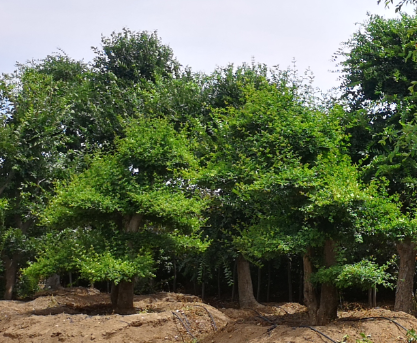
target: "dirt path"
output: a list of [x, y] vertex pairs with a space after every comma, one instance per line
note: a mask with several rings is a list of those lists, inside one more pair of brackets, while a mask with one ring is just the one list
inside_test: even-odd
[[307, 327], [305, 307], [296, 303], [272, 304], [257, 312], [252, 310], [218, 309], [203, 303], [197, 297], [180, 294], [164, 293], [135, 297], [135, 306], [137, 313], [133, 315], [118, 315], [111, 312], [109, 295], [87, 289], [73, 288], [42, 296], [30, 302], [8, 301], [0, 301], [0, 342], [17, 342], [21, 343], [38, 342], [112, 342], [116, 343], [129, 342], [189, 342], [196, 341], [204, 343], [228, 342], [233, 343], [258, 343], [281, 342], [287, 343], [322, 342], [369, 342], [378, 343], [407, 342], [406, 329], [417, 328], [417, 321], [415, 317], [401, 312], [392, 312], [386, 309], [362, 310], [339, 312], [339, 319], [330, 325], [323, 327]]

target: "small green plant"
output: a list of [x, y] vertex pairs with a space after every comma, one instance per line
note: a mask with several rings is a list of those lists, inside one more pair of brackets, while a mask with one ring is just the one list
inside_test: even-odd
[[23, 274], [24, 275], [20, 275], [20, 277], [17, 281], [16, 285], [16, 289], [17, 297], [20, 299], [27, 299], [33, 297], [35, 293], [39, 290], [38, 280], [37, 278], [33, 278]]
[[374, 342], [370, 339], [371, 335], [365, 335], [364, 333], [360, 333], [360, 334], [362, 338], [360, 339], [356, 339], [356, 343], [372, 343]]
[[417, 342], [417, 334], [415, 330], [413, 329], [411, 329], [407, 331], [407, 341], [408, 343]]

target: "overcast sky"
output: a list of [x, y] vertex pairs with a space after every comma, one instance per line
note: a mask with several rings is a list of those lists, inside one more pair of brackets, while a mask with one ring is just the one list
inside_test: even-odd
[[112, 31], [120, 31], [124, 27], [137, 31], [157, 31], [163, 42], [170, 45], [179, 61], [197, 71], [211, 72], [216, 66], [224, 66], [230, 63], [240, 64], [254, 59], [269, 66], [278, 65], [283, 68], [288, 67], [294, 57], [301, 72], [310, 67], [316, 78], [316, 85], [324, 90], [338, 85], [337, 76], [328, 71], [337, 69], [331, 59], [332, 55], [339, 47], [340, 43], [347, 40], [359, 27], [354, 24], [366, 20], [366, 12], [394, 17], [394, 8], [386, 9], [375, 0], [192, 0], [35, 0], [0, 0], [0, 72], [13, 72], [15, 63], [44, 57], [60, 48], [73, 58], [89, 61], [94, 57], [90, 46], [100, 46], [101, 35], [109, 36]]

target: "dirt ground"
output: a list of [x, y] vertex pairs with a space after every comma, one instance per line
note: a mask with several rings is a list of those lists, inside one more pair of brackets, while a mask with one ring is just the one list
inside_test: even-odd
[[117, 343], [142, 342], [156, 343], [163, 342], [190, 342], [213, 343], [221, 342], [240, 343], [264, 343], [281, 342], [285, 343], [320, 342], [369, 342], [377, 343], [408, 342], [406, 330], [417, 329], [417, 319], [413, 316], [400, 312], [393, 312], [385, 308], [363, 309], [359, 306], [341, 310], [336, 321], [329, 325], [321, 327], [307, 327], [306, 308], [296, 303], [271, 303], [256, 311], [247, 309], [217, 308], [201, 302], [198, 297], [173, 293], [160, 293], [151, 295], [135, 296], [134, 303], [137, 314], [129, 315], [112, 314], [109, 296], [92, 289], [80, 288], [71, 288], [45, 294], [31, 301], [0, 301], [0, 342], [19, 342], [24, 343], [35, 342], [72, 342], [76, 343], [97, 342], [113, 342]]

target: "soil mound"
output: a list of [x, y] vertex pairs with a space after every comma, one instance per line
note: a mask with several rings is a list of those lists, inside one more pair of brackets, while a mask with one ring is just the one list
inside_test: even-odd
[[116, 343], [141, 342], [157, 343], [162, 342], [243, 343], [263, 343], [282, 342], [286, 343], [323, 342], [341, 342], [354, 343], [358, 342], [379, 343], [408, 342], [407, 332], [412, 329], [417, 329], [417, 320], [414, 316], [400, 312], [393, 312], [386, 308], [366, 309], [359, 307], [346, 307], [338, 313], [338, 320], [326, 326], [309, 327], [305, 307], [296, 303], [270, 303], [262, 308], [254, 310], [249, 309], [215, 308], [202, 302], [198, 297], [174, 293], [161, 293], [149, 295], [135, 296], [134, 301], [136, 313], [131, 315], [122, 315], [114, 314], [110, 305], [110, 295], [89, 289], [72, 288], [43, 293], [34, 300], [28, 302], [14, 301], [0, 301], [0, 342], [18, 342], [22, 343], [37, 342], [72, 342], [76, 343], [97, 342], [112, 342]]

